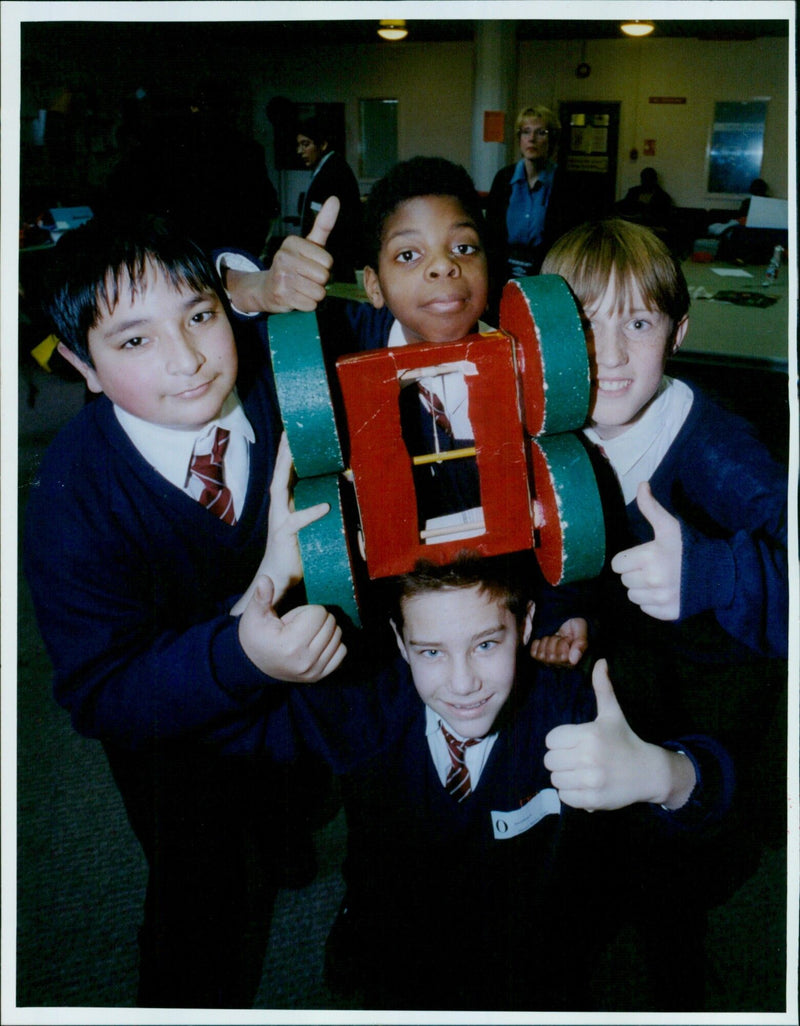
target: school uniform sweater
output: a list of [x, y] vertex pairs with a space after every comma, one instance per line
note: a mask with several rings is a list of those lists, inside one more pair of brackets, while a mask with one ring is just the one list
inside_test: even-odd
[[153, 469], [129, 441], [105, 395], [93, 400], [56, 436], [31, 486], [25, 521], [25, 567], [42, 636], [53, 664], [55, 699], [68, 710], [78, 732], [131, 750], [154, 744], [207, 744], [231, 751], [253, 750], [259, 746], [261, 720], [277, 685], [247, 658], [238, 640], [238, 620], [228, 615], [232, 606], [251, 581], [265, 549], [270, 484], [280, 430], [271, 376], [264, 350], [254, 348], [240, 356], [239, 394], [257, 440], [250, 450], [250, 476], [244, 508], [236, 526], [228, 526]]
[[[406, 663], [399, 658], [366, 686], [317, 685], [294, 690], [288, 699], [286, 734], [311, 747], [341, 775], [348, 824], [346, 913], [340, 918], [338, 958], [350, 959], [355, 982], [386, 1007], [497, 1008], [573, 1007], [583, 958], [588, 956], [594, 939], [586, 919], [603, 865], [611, 873], [621, 837], [634, 858], [677, 832], [705, 833], [717, 823], [730, 802], [733, 773], [725, 751], [708, 737], [686, 737], [666, 745], [686, 752], [696, 765], [699, 783], [685, 808], [672, 814], [648, 805], [595, 816], [561, 806], [543, 763], [546, 733], [558, 724], [591, 720], [596, 714], [593, 696], [582, 673], [537, 667], [521, 653], [522, 671], [498, 723], [499, 734], [472, 794], [460, 804], [447, 794], [437, 775], [426, 738], [425, 707], [414, 689]], [[616, 892], [608, 876], [597, 913], [607, 898], [612, 915]], [[597, 937], [610, 923], [597, 922]]]
[[[643, 630], [663, 636], [659, 647], [670, 655], [706, 664], [751, 662], [760, 658], [786, 658], [788, 640], [787, 473], [773, 458], [747, 422], [713, 402], [696, 386], [690, 385], [694, 400], [686, 419], [649, 481], [656, 500], [680, 522], [682, 545], [680, 613], [676, 622], [655, 621], [630, 602], [617, 574], [607, 566], [599, 581], [575, 588], [560, 589], [562, 598], [548, 609], [548, 628], [564, 615], [588, 615], [598, 618], [601, 636], [620, 639], [626, 645]], [[595, 465], [603, 496], [606, 525], [608, 562], [618, 551], [653, 540], [653, 530], [639, 510], [635, 498], [625, 506], [612, 470], [597, 454]], [[576, 611], [575, 591], [589, 592], [583, 614]]]

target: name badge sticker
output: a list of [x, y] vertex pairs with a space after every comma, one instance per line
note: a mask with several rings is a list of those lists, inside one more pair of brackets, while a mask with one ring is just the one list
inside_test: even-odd
[[498, 840], [510, 839], [519, 835], [533, 827], [546, 816], [560, 813], [561, 804], [556, 790], [552, 788], [546, 788], [539, 792], [522, 807], [508, 812], [498, 811], [491, 811], [494, 838]]

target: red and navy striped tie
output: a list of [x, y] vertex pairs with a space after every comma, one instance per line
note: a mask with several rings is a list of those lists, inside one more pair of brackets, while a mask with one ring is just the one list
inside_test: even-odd
[[193, 455], [189, 472], [201, 481], [203, 489], [198, 501], [204, 506], [229, 525], [235, 525], [236, 519], [232, 495], [224, 482], [223, 462], [230, 435], [228, 430], [216, 427], [212, 452], [204, 455]]
[[459, 741], [448, 732], [442, 723], [441, 728], [447, 743], [452, 764], [445, 782], [445, 787], [448, 793], [459, 803], [466, 799], [472, 791], [469, 771], [465, 761], [465, 749], [478, 743], [480, 739], [476, 738]]
[[425, 388], [421, 383], [418, 383], [418, 390], [422, 404], [426, 411], [432, 415], [433, 419], [438, 427], [450, 437], [454, 437], [451, 423], [448, 417], [443, 404], [439, 396]]

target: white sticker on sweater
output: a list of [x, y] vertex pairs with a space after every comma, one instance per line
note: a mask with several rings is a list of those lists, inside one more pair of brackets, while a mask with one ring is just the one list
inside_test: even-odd
[[491, 811], [494, 838], [499, 840], [512, 838], [521, 834], [533, 827], [546, 816], [560, 813], [560, 802], [557, 791], [552, 788], [547, 788], [538, 793], [520, 808], [509, 812]]

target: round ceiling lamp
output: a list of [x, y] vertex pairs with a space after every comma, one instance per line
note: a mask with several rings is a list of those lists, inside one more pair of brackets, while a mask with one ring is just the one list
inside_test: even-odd
[[627, 35], [635, 37], [642, 37], [648, 35], [653, 31], [655, 26], [652, 22], [635, 20], [621, 24], [621, 30]]
[[399, 19], [389, 19], [385, 20], [381, 20], [378, 30], [378, 35], [384, 39], [391, 41], [398, 41], [404, 39], [408, 33], [406, 26], [405, 20]]

